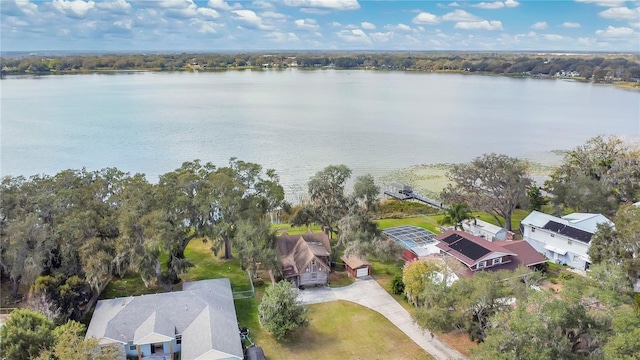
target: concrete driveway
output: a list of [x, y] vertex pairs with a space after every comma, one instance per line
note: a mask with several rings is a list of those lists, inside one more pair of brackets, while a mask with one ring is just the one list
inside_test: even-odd
[[409, 313], [371, 277], [363, 279], [358, 279], [351, 285], [339, 288], [331, 288], [327, 287], [299, 290], [299, 300], [305, 304], [313, 304], [341, 300], [351, 301], [371, 309], [383, 315], [427, 352], [437, 359], [441, 360], [452, 359], [467, 359], [464, 355], [452, 348], [430, 332], [423, 330], [413, 322]]

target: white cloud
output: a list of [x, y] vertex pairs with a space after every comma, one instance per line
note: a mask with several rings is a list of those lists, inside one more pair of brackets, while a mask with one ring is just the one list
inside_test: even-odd
[[519, 2], [514, 0], [508, 0], [504, 1], [482, 2], [476, 4], [472, 4], [471, 7], [474, 7], [479, 8], [485, 10], [490, 10], [501, 9], [506, 7], [509, 8], [513, 8], [519, 6]]
[[219, 17], [219, 13], [215, 10], [210, 8], [202, 7], [201, 7], [197, 9], [197, 13], [202, 16], [211, 18], [215, 19]]
[[453, 7], [460, 7], [460, 4], [456, 2], [451, 2], [453, 3], [448, 4], [448, 6]]
[[131, 4], [129, 3], [125, 0], [115, 0], [111, 1], [107, 1], [101, 2], [96, 3], [96, 7], [102, 9], [114, 12], [119, 12], [124, 13], [128, 12], [131, 8]]
[[309, 31], [316, 31], [319, 29], [319, 25], [317, 23], [314, 19], [298, 19], [294, 21], [294, 22], [297, 28]]
[[542, 37], [548, 41], [561, 41], [565, 38], [563, 36], [556, 34], [543, 34]]
[[[29, 26], [29, 23], [25, 21], [14, 16], [9, 16], [3, 19], [3, 24], [5, 25], [9, 25], [12, 27], [25, 27]], [[15, 29], [12, 30], [15, 31]]]
[[331, 22], [331, 26], [334, 27], [338, 27], [342, 26], [342, 24], [336, 21], [332, 21], [334, 22]]
[[626, 7], [613, 7], [598, 13], [598, 15], [602, 17], [607, 19], [618, 20], [626, 20], [635, 21], [640, 20], [640, 7], [634, 8], [635, 9], [630, 9]]
[[86, 2], [81, 0], [68, 1], [64, 0], [54, 0], [52, 3], [53, 7], [62, 13], [66, 15], [70, 15], [78, 17], [82, 17], [90, 10], [95, 7], [95, 1], [90, 1]]
[[370, 38], [360, 29], [356, 29], [352, 30], [341, 30], [335, 34], [342, 40], [349, 43], [354, 43], [371, 44], [372, 42]]
[[192, 0], [158, 0], [160, 1], [155, 1], [155, 3], [150, 3], [156, 5], [162, 8], [173, 9], [181, 9], [188, 8], [195, 5]]
[[37, 5], [32, 3], [28, 0], [16, 0], [15, 3], [16, 5], [24, 14], [29, 15], [33, 15], [37, 12], [38, 8], [38, 6]]
[[394, 32], [390, 31], [388, 32], [377, 32], [369, 34], [370, 38], [371, 38], [376, 42], [382, 43], [390, 41], [394, 36]]
[[368, 30], [373, 30], [377, 27], [375, 25], [369, 22], [362, 22], [361, 25], [362, 28]]
[[496, 21], [494, 20], [490, 21], [484, 20], [482, 21], [461, 21], [456, 23], [454, 28], [458, 29], [467, 30], [485, 30], [489, 31], [498, 30], [503, 30], [501, 21]]
[[474, 15], [467, 12], [463, 10], [458, 9], [446, 14], [442, 16], [442, 20], [447, 21], [480, 21], [481, 19]]
[[578, 23], [574, 22], [564, 22], [562, 25], [563, 27], [568, 28], [579, 28], [582, 26]]
[[532, 29], [539, 30], [547, 29], [548, 25], [546, 22], [542, 21], [534, 23], [530, 26]]
[[506, 0], [504, 3], [507, 8], [513, 8], [519, 6], [519, 2], [514, 0]]
[[427, 12], [420, 12], [418, 15], [413, 18], [412, 22], [416, 24], [436, 24], [440, 22], [439, 18], [435, 15]]
[[408, 31], [412, 31], [412, 28], [409, 26], [405, 24], [400, 23], [396, 25], [389, 24], [384, 27], [385, 29], [395, 31], [403, 31], [407, 32]]
[[360, 5], [357, 0], [285, 0], [284, 4], [288, 6], [306, 8], [316, 8], [320, 9], [341, 10], [352, 10], [359, 9]]
[[320, 15], [326, 15], [331, 13], [331, 11], [327, 9], [315, 8], [300, 8], [300, 12], [309, 14]]
[[215, 30], [215, 25], [214, 23], [209, 21], [206, 21], [202, 23], [198, 31], [198, 33], [208, 34], [213, 34], [217, 33], [216, 28]]
[[276, 19], [285, 19], [287, 16], [281, 13], [279, 13], [271, 11], [265, 11], [260, 14], [263, 18]]
[[594, 33], [602, 37], [609, 38], [623, 38], [635, 36], [636, 34], [634, 30], [630, 28], [626, 27], [618, 27], [608, 26], [606, 30], [598, 30]]
[[120, 20], [113, 22], [113, 25], [116, 27], [127, 30], [131, 30], [133, 24], [131, 19], [127, 19], [125, 20]]
[[208, 2], [208, 6], [215, 9], [223, 10], [227, 11], [241, 9], [243, 6], [237, 3], [232, 5], [229, 5], [226, 1], [222, 0], [209, 0]]
[[501, 1], [496, 1], [492, 2], [481, 2], [470, 6], [475, 7], [482, 9], [488, 10], [495, 9], [500, 9], [504, 7], [506, 5]]
[[278, 43], [284, 43], [299, 42], [299, 39], [295, 33], [291, 32], [286, 33], [282, 32], [272, 32], [264, 36], [271, 40]]
[[275, 8], [274, 4], [268, 1], [267, 1], [257, 0], [259, 1], [254, 1], [252, 4], [253, 7], [263, 9], [275, 9]]
[[274, 28], [271, 26], [267, 26], [262, 23], [262, 18], [257, 15], [254, 11], [250, 10], [233, 10], [232, 13], [236, 14], [235, 20], [242, 22], [252, 28], [256, 28], [264, 30], [270, 30]]
[[622, 5], [627, 1], [625, 0], [575, 0], [576, 2], [581, 3], [595, 4], [596, 5], [606, 7], [618, 7]]

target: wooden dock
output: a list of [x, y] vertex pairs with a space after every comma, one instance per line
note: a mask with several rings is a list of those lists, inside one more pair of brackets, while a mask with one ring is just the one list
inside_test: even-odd
[[429, 198], [421, 194], [416, 192], [410, 187], [406, 185], [398, 183], [391, 183], [384, 192], [385, 195], [401, 201], [414, 200], [428, 205], [440, 209], [444, 208], [446, 206], [444, 204], [435, 200]]

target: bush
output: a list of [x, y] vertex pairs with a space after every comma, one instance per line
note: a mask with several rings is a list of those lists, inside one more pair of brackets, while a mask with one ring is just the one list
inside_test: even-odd
[[274, 285], [268, 287], [258, 308], [260, 324], [268, 331], [272, 333], [278, 341], [283, 338], [291, 332], [297, 329], [308, 325], [307, 312], [306, 308], [297, 301], [297, 295], [292, 288], [292, 284], [288, 281], [282, 281]]
[[391, 283], [392, 291], [395, 294], [403, 294], [405, 289], [405, 285], [402, 279], [402, 275], [398, 274], [393, 279]]

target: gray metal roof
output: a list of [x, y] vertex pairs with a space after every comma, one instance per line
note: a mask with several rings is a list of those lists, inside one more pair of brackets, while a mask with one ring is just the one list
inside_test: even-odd
[[181, 291], [98, 301], [86, 335], [87, 338], [94, 337], [104, 343], [117, 341], [122, 343], [143, 341], [148, 344], [165, 337], [174, 338], [176, 334], [182, 334], [182, 359], [195, 359], [211, 351], [222, 352], [241, 359], [243, 355], [236, 315], [229, 279], [214, 279], [185, 283]]

